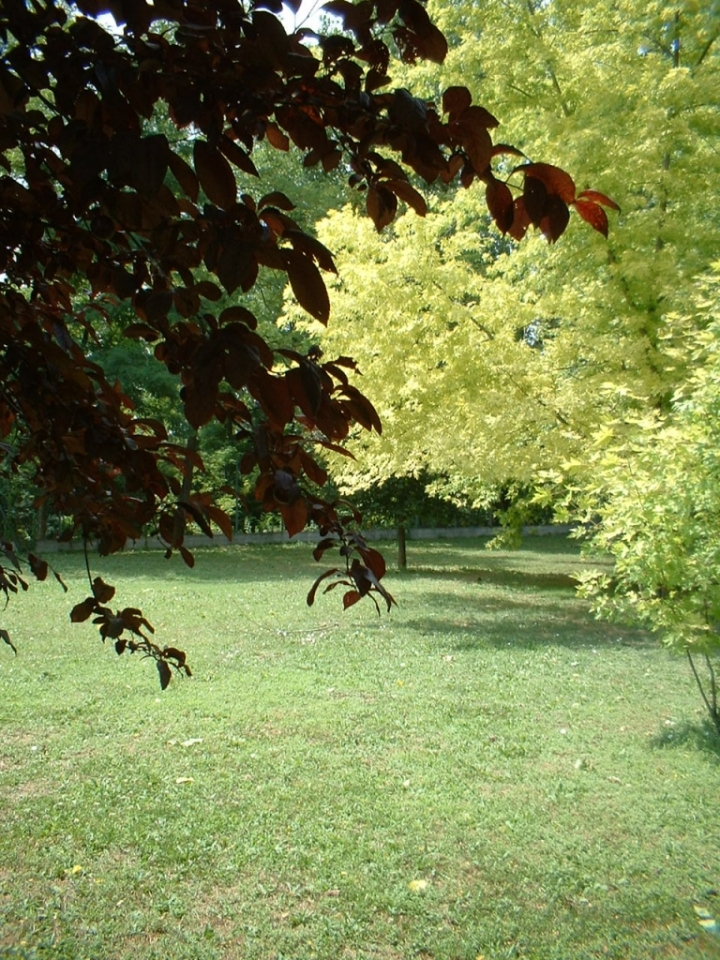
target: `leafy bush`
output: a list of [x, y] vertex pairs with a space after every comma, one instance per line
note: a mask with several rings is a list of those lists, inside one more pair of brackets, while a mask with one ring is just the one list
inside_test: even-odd
[[[720, 649], [720, 315], [720, 272], [700, 287], [696, 305], [704, 310], [707, 325], [687, 336], [686, 348], [693, 366], [673, 398], [668, 413], [608, 428], [597, 437], [591, 461], [593, 481], [586, 483], [578, 502], [592, 553], [609, 554], [615, 563], [611, 573], [587, 574], [582, 589], [598, 616], [639, 622], [658, 634], [667, 646], [687, 654], [706, 706], [719, 736], [720, 719], [713, 659]], [[705, 665], [707, 676], [704, 686], [697, 669], [698, 657]]]

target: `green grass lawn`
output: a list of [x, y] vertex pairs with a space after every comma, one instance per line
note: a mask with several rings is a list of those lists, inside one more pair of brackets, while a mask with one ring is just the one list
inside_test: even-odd
[[36, 584], [3, 614], [19, 654], [0, 644], [0, 956], [65, 960], [396, 960], [720, 958], [720, 938], [702, 929], [695, 907], [720, 917], [719, 751], [709, 735], [688, 667], [641, 633], [594, 622], [569, 585], [582, 564], [572, 544], [543, 538], [516, 552], [487, 553], [479, 540], [409, 543], [410, 571], [387, 578], [400, 607], [381, 617], [365, 603], [342, 613], [337, 593], [307, 608], [304, 596], [318, 570], [306, 545], [243, 547], [199, 552], [194, 572], [153, 552], [102, 560], [95, 569], [118, 586], [117, 604], [142, 606], [162, 642], [186, 648], [195, 678], [177, 679], [161, 694], [154, 664], [102, 647], [91, 624], [70, 625], [68, 609], [88, 593], [80, 556], [60, 556], [56, 564], [71, 588], [67, 598], [54, 583]]

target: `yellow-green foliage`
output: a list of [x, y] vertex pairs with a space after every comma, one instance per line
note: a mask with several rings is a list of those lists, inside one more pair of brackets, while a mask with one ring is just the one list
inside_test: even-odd
[[720, 272], [711, 283], [702, 286], [696, 298], [698, 306], [707, 310], [708, 326], [694, 335], [689, 354], [695, 368], [676, 395], [669, 415], [639, 421], [629, 435], [624, 423], [602, 431], [589, 458], [595, 481], [582, 483], [579, 500], [591, 525], [593, 549], [610, 554], [615, 560], [612, 576], [588, 576], [583, 587], [599, 615], [644, 622], [674, 647], [706, 650], [720, 645], [720, 381]]
[[506, 481], [527, 485], [572, 459], [583, 463], [588, 442], [607, 421], [644, 419], [651, 411], [664, 411], [685, 372], [685, 357], [676, 350], [695, 321], [685, 318], [692, 284], [718, 255], [720, 217], [714, 197], [720, 174], [720, 46], [720, 5], [598, 0], [583, 5], [557, 0], [532, 5], [523, 0], [448, 3], [436, 1], [431, 10], [452, 41], [446, 65], [416, 70], [413, 91], [428, 96], [453, 83], [465, 83], [502, 122], [495, 139], [516, 144], [534, 159], [554, 162], [573, 173], [579, 190], [592, 186], [609, 194], [622, 206], [621, 216], [613, 216], [608, 242], [576, 220], [555, 248], [536, 236], [512, 247], [488, 226], [482, 184], [453, 196], [433, 187], [427, 220], [408, 212], [382, 237], [350, 208], [332, 214], [320, 227], [320, 239], [336, 252], [340, 279], [332, 290], [332, 319], [322, 343], [327, 352], [353, 353], [366, 377], [362, 384], [386, 424], [383, 436], [364, 438], [356, 449], [357, 464], [343, 465], [343, 479], [349, 487], [394, 473], [441, 472], [458, 478], [477, 495]]

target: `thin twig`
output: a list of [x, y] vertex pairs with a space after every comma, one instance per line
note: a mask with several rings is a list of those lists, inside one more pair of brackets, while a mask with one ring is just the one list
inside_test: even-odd
[[717, 717], [717, 687], [715, 674], [710, 657], [706, 652], [705, 655], [706, 662], [711, 680], [711, 690], [713, 709], [713, 715]]
[[89, 583], [92, 591], [93, 582], [92, 575], [89, 562], [88, 545], [88, 541], [87, 536], [83, 536], [83, 547], [85, 563], [86, 570], [88, 577]]
[[720, 718], [716, 712], [714, 712], [708, 700], [704, 690], [690, 651], [689, 647], [686, 647], [686, 653], [703, 700], [712, 719], [717, 733], [720, 735]]

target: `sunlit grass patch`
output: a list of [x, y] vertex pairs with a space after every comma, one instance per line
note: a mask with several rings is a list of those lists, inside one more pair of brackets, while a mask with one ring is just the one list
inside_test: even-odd
[[[70, 626], [65, 598], [45, 583], [8, 611], [19, 656], [3, 650], [0, 665], [2, 833], [0, 837], [0, 956], [35, 958], [241, 958], [247, 960], [366, 958], [619, 958], [720, 956], [717, 937], [700, 924], [694, 906], [720, 913], [717, 817], [718, 750], [706, 733], [687, 667], [639, 633], [594, 622], [563, 580], [582, 566], [572, 544], [533, 540], [521, 554], [487, 553], [479, 542], [412, 544], [410, 573], [391, 577], [400, 606], [388, 617], [360, 605], [343, 614], [330, 598], [308, 610], [303, 597], [316, 571], [305, 546], [206, 551], [192, 574], [151, 553], [117, 557], [102, 567], [125, 601], [141, 604], [164, 640], [185, 647], [195, 675], [160, 692], [152, 665], [101, 647], [90, 625]], [[81, 564], [73, 557], [61, 559], [71, 591], [84, 595]]]

